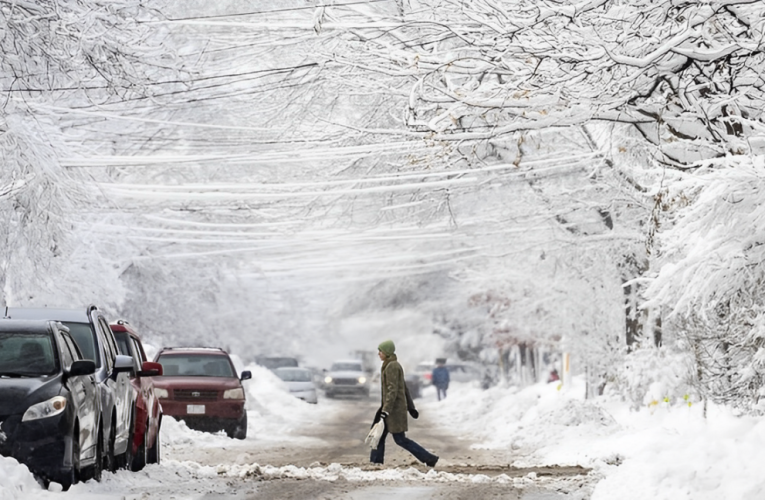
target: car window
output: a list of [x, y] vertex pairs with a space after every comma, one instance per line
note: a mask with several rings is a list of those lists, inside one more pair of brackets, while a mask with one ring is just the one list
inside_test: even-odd
[[69, 328], [72, 337], [78, 345], [84, 359], [89, 359], [95, 361], [97, 367], [102, 366], [102, 362], [101, 357], [95, 348], [95, 342], [94, 333], [89, 323], [65, 322], [61, 322]]
[[432, 370], [433, 367], [434, 366], [428, 363], [420, 363], [415, 369], [415, 371], [419, 372], [423, 372]]
[[306, 370], [298, 369], [290, 369], [281, 368], [274, 371], [280, 379], [287, 382], [310, 382], [313, 380], [311, 372]]
[[108, 324], [102, 316], [98, 316], [97, 323], [98, 323], [104, 344], [103, 348], [105, 352], [107, 368], [110, 373], [113, 370], [116, 357], [119, 352], [115, 343], [114, 337]]
[[339, 363], [334, 363], [331, 368], [331, 371], [362, 371], [362, 365], [359, 363], [348, 363], [343, 362]]
[[50, 333], [34, 333], [0, 332], [0, 376], [33, 376], [50, 375], [58, 372], [59, 360], [54, 348], [52, 337]]
[[118, 349], [118, 353], [123, 355], [132, 356], [130, 345], [130, 338], [128, 334], [124, 332], [115, 332], [114, 335]]
[[70, 354], [74, 361], [84, 359], [76, 343], [69, 333], [65, 332], [60, 332], [65, 345], [70, 352]]
[[233, 367], [227, 357], [218, 355], [192, 354], [175, 354], [171, 355], [161, 355], [157, 360], [163, 367], [163, 376], [201, 376], [224, 377], [236, 377]]
[[131, 337], [131, 341], [133, 345], [134, 349], [133, 350], [136, 354], [141, 364], [146, 361], [145, 353], [144, 352], [141, 345], [136, 339]]
[[63, 331], [58, 335], [59, 341], [59, 352], [61, 356], [61, 364], [65, 369], [69, 369], [75, 358], [74, 358], [72, 353], [69, 347], [64, 340], [63, 335]]

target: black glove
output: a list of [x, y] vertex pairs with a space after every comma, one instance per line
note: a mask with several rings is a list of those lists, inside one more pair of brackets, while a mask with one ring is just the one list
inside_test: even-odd
[[419, 415], [419, 411], [413, 408], [414, 409], [409, 409], [408, 411], [412, 418], [417, 419]]
[[385, 419], [389, 415], [388, 412], [382, 411], [380, 414], [381, 419]]

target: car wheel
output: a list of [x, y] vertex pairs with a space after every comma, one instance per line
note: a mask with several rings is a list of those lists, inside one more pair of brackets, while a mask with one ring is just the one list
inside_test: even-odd
[[133, 445], [135, 438], [135, 419], [131, 416], [129, 427], [129, 433], [125, 452], [117, 457], [116, 462], [116, 467], [120, 469], [126, 469], [131, 470], [134, 459], [133, 449]]
[[246, 411], [242, 418], [236, 424], [230, 437], [242, 440], [246, 438], [247, 432], [247, 416]]
[[69, 473], [60, 478], [60, 483], [64, 491], [68, 491], [71, 486], [77, 482], [80, 475], [80, 436], [78, 424], [75, 424], [72, 436], [72, 442], [71, 461], [72, 467]]
[[147, 445], [146, 441], [149, 428], [149, 422], [147, 421], [143, 438], [139, 447], [134, 457], [132, 457], [131, 470], [135, 471], [139, 471], [143, 469], [147, 462]]
[[326, 391], [325, 396], [328, 398], [334, 398], [334, 393], [330, 392], [331, 391]]
[[116, 472], [116, 460], [114, 452], [115, 445], [116, 439], [116, 431], [115, 427], [116, 423], [116, 417], [113, 417], [109, 440], [103, 455], [103, 470], [111, 472]]
[[147, 453], [147, 463], [156, 464], [160, 464], [161, 458], [161, 439], [160, 435], [162, 418], [160, 414], [159, 422], [157, 428], [157, 432], [154, 438], [152, 445], [148, 448]]
[[87, 469], [87, 471], [83, 473], [83, 480], [93, 479], [99, 481], [101, 480], [103, 467], [104, 445], [103, 432], [101, 428], [99, 428], [97, 433], [96, 450], [95, 460], [93, 465]]

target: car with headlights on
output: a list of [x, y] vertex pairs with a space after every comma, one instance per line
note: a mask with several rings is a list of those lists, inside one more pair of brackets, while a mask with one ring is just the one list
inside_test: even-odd
[[364, 366], [362, 360], [338, 360], [333, 363], [325, 376], [324, 383], [325, 394], [329, 399], [339, 395], [350, 395], [368, 397], [370, 393], [370, 383], [368, 374], [364, 370]]
[[244, 371], [238, 377], [233, 363], [227, 352], [220, 348], [200, 347], [165, 347], [158, 352], [154, 360], [163, 366], [163, 376], [154, 378], [155, 393], [160, 400], [164, 414], [185, 422], [188, 427], [198, 430], [212, 432], [223, 430], [230, 438], [245, 439], [247, 432], [247, 413], [245, 407], [245, 392], [241, 381], [251, 379], [252, 375], [250, 371]]
[[313, 373], [310, 369], [297, 367], [280, 367], [272, 371], [284, 382], [290, 392], [290, 394], [311, 404], [317, 404], [318, 402], [316, 387], [314, 381]]
[[162, 375], [162, 365], [148, 360], [140, 337], [132, 326], [126, 320], [119, 320], [109, 326], [114, 334], [118, 349], [121, 354], [131, 356], [134, 362], [134, 371], [131, 377], [131, 383], [133, 390], [132, 436], [130, 452], [130, 467], [134, 472], [143, 469], [146, 464], [160, 463], [162, 406], [155, 394], [153, 377]]
[[91, 477], [100, 479], [103, 448], [97, 438], [101, 424], [100, 407], [94, 374], [97, 369], [94, 361], [84, 359], [76, 343], [65, 326], [55, 321], [1, 319], [0, 324], [0, 455], [15, 458], [45, 483], [56, 482], [61, 484], [65, 490], [80, 479]]

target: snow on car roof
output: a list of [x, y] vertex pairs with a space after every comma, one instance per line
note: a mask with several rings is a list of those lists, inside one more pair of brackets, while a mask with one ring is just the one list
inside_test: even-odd
[[165, 347], [160, 350], [162, 354], [180, 353], [197, 352], [202, 352], [213, 353], [228, 354], [224, 350], [220, 348], [210, 347]]

